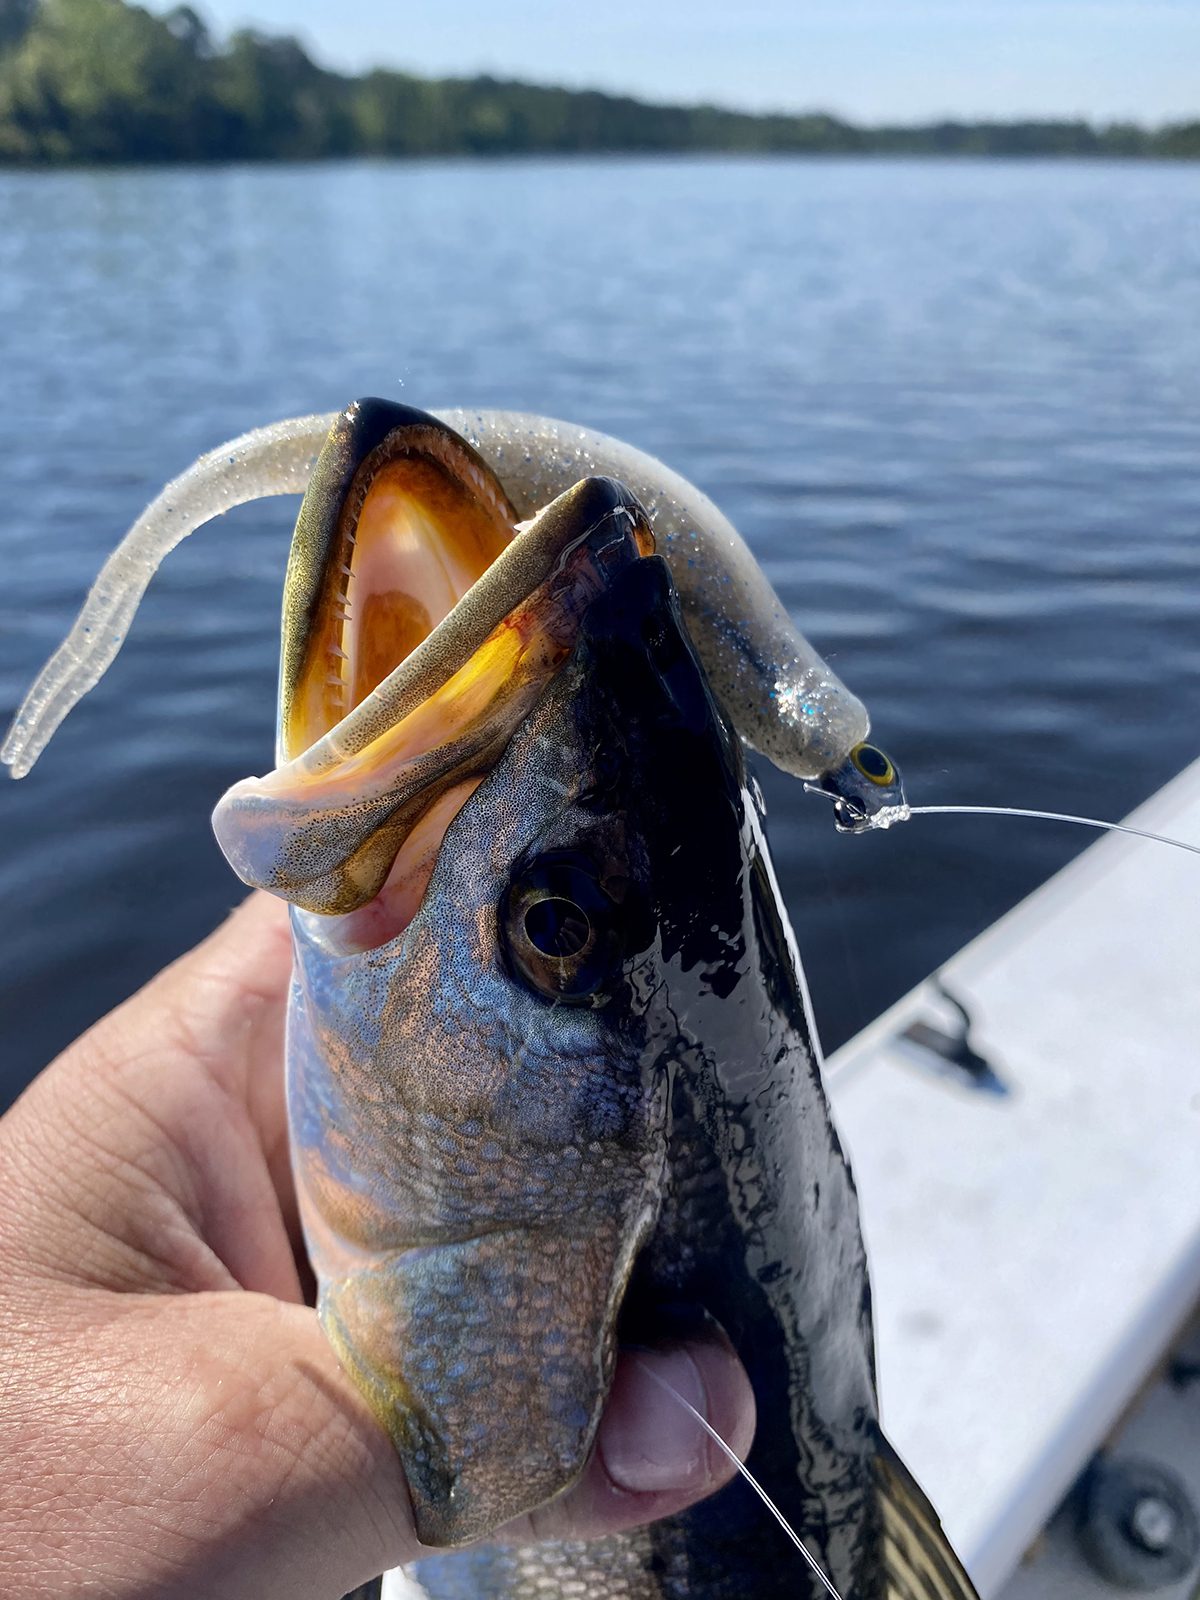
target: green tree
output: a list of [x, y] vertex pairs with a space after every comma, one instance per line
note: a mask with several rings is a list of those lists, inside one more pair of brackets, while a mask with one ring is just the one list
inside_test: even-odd
[[34, 163], [239, 159], [309, 159], [356, 154], [391, 156], [466, 153], [621, 151], [867, 152], [961, 156], [1157, 156], [1200, 160], [1200, 123], [1182, 123], [1151, 133], [1126, 123], [1097, 129], [1081, 121], [944, 122], [930, 127], [857, 128], [826, 115], [749, 115], [710, 105], [694, 107], [649, 105], [624, 96], [539, 86], [491, 78], [431, 80], [382, 69], [352, 79], [319, 68], [296, 40], [243, 29], [223, 47], [216, 46], [199, 12], [183, 3], [161, 17], [117, 0], [0, 0], [0, 160]]
[[351, 153], [356, 148], [347, 82], [317, 67], [297, 41], [244, 30], [234, 34], [227, 51], [215, 62], [214, 83], [216, 101], [225, 116], [230, 140], [221, 155], [294, 159], [310, 159]]
[[1163, 129], [1152, 144], [1151, 153], [1178, 159], [1200, 160], [1200, 121], [1176, 124]]
[[187, 42], [176, 38], [162, 20], [118, 0], [43, 0], [34, 22], [0, 62], [0, 153], [36, 160], [159, 160], [197, 155], [199, 119], [197, 60]]

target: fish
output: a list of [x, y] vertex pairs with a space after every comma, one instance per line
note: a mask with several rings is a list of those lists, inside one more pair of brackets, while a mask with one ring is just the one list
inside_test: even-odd
[[[322, 1323], [345, 1368], [391, 1436], [406, 1471], [423, 1558], [412, 1577], [428, 1600], [710, 1600], [837, 1595], [856, 1600], [971, 1600], [975, 1592], [932, 1507], [882, 1433], [876, 1389], [869, 1276], [852, 1176], [829, 1111], [801, 963], [770, 859], [762, 804], [748, 770], [713, 615], [685, 604], [651, 509], [633, 485], [593, 472], [554, 495], [528, 522], [509, 481], [443, 419], [373, 401], [342, 413], [311, 472], [285, 583], [276, 769], [234, 785], [213, 814], [218, 839], [240, 877], [290, 900], [296, 963], [288, 1019], [288, 1090], [295, 1173]], [[644, 1529], [592, 1541], [513, 1548], [487, 1541], [500, 1526], [562, 1493], [580, 1474], [594, 1442], [620, 1342], [713, 1322], [732, 1340], [753, 1385], [759, 1422], [747, 1464], [815, 1558], [825, 1583], [773, 1537], [759, 1498], [738, 1478], [700, 1505]], [[847, 826], [857, 826], [874, 790], [895, 804], [899, 774], [855, 724], [812, 763]]]

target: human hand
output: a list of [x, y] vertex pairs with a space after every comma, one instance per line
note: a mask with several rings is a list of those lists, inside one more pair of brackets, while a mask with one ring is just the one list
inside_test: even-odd
[[[0, 1594], [114, 1600], [333, 1600], [362, 1581], [419, 1556], [403, 1475], [393, 1447], [339, 1366], [302, 1291], [303, 1254], [288, 1161], [282, 1065], [290, 941], [284, 906], [254, 895], [220, 929], [65, 1051], [0, 1123]], [[733, 1470], [690, 1417], [638, 1365], [647, 1361], [744, 1454], [753, 1432], [753, 1396], [736, 1356], [717, 1339], [621, 1359], [594, 1453], [582, 1477], [563, 1497], [503, 1531], [511, 1539], [593, 1537], [671, 1514], [714, 1490]]]

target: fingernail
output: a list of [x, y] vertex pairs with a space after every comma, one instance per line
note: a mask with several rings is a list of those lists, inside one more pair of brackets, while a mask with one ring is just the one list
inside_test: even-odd
[[632, 1353], [620, 1363], [597, 1442], [609, 1477], [621, 1488], [635, 1492], [683, 1489], [701, 1484], [708, 1478], [707, 1437], [698, 1422], [669, 1390], [673, 1390], [707, 1419], [707, 1397], [698, 1366], [686, 1347]]

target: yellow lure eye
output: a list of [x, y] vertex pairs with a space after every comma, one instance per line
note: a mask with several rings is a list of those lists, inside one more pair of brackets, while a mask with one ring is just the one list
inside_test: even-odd
[[850, 758], [857, 771], [872, 783], [880, 787], [891, 786], [896, 780], [896, 771], [891, 761], [881, 749], [868, 743], [863, 742], [855, 746], [850, 753]]

